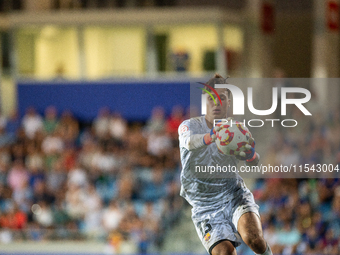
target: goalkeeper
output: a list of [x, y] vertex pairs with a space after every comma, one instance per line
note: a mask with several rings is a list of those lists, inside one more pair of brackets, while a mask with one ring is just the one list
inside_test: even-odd
[[252, 146], [248, 145], [246, 153], [241, 154], [237, 156], [229, 156], [219, 153], [216, 145], [214, 141], [218, 127], [213, 127], [214, 123], [214, 119], [227, 119], [227, 111], [230, 104], [230, 91], [222, 88], [210, 89], [215, 87], [215, 84], [226, 84], [226, 79], [217, 74], [205, 84], [205, 89], [211, 92], [214, 97], [217, 97], [213, 90], [217, 92], [221, 100], [220, 102], [209, 97], [207, 101], [207, 112], [205, 116], [193, 118], [184, 121], [179, 127], [179, 142], [182, 166], [181, 181], [181, 194], [188, 202], [192, 207], [192, 219], [202, 243], [208, 252], [213, 255], [236, 255], [236, 247], [241, 244], [241, 239], [257, 254], [272, 255], [271, 249], [263, 238], [262, 228], [257, 205], [252, 194], [246, 186], [242, 178], [237, 174], [230, 175], [223, 178], [209, 177], [203, 178], [199, 178], [189, 169], [194, 165], [210, 166], [214, 165], [231, 166], [237, 166], [238, 160], [244, 160], [247, 165], [257, 165], [260, 156], [255, 152], [255, 144], [252, 140]]

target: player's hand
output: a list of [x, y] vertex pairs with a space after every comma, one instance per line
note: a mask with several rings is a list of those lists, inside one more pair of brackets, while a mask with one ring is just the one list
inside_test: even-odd
[[236, 158], [240, 160], [247, 160], [249, 162], [253, 161], [256, 157], [255, 146], [255, 141], [252, 137], [250, 138], [249, 139], [249, 144], [246, 144], [245, 147], [246, 150], [239, 153], [241, 154], [237, 155], [236, 154]]
[[221, 126], [216, 125], [216, 126], [211, 129], [210, 133], [207, 133], [203, 138], [203, 143], [206, 145], [208, 145], [212, 143], [216, 140], [216, 133], [221, 130]]

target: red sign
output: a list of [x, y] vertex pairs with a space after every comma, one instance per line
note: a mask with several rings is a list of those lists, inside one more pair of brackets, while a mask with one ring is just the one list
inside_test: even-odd
[[274, 32], [275, 26], [275, 21], [274, 8], [273, 4], [266, 2], [265, 1], [262, 5], [261, 14], [261, 27], [263, 32], [267, 34], [270, 34]]
[[329, 1], [328, 3], [326, 15], [327, 23], [329, 30], [334, 31], [338, 31], [339, 29], [339, 4], [335, 1]]

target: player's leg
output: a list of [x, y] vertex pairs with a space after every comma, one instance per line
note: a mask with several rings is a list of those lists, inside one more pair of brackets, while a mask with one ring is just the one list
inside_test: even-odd
[[210, 254], [213, 255], [237, 255], [236, 250], [234, 246], [230, 241], [226, 240], [219, 242], [215, 244], [215, 245], [210, 248]]
[[236, 229], [230, 221], [224, 219], [223, 211], [216, 210], [218, 211], [214, 211], [214, 214], [208, 213], [197, 217], [197, 215], [193, 217], [193, 222], [195, 226], [198, 235], [203, 245], [207, 251], [211, 255], [237, 255], [235, 247], [241, 244], [242, 239], [238, 233], [236, 233]]
[[258, 216], [253, 212], [246, 212], [239, 218], [237, 226], [238, 231], [241, 236], [243, 240], [256, 254], [271, 255], [272, 255], [272, 253], [263, 236], [262, 228], [260, 220]]

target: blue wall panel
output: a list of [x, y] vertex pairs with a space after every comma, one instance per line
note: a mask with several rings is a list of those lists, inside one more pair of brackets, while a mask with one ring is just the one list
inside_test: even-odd
[[189, 106], [190, 102], [190, 82], [122, 82], [118, 83], [82, 82], [59, 83], [51, 82], [25, 82], [19, 82], [17, 86], [18, 96], [18, 104], [20, 116], [23, 116], [26, 108], [33, 105], [42, 115], [47, 106], [53, 105], [57, 107], [58, 111], [70, 110], [80, 119], [84, 121], [91, 121], [97, 114], [100, 108], [107, 106], [112, 110], [119, 111], [124, 117], [130, 121], [138, 120], [139, 121], [146, 121], [149, 117], [154, 106], [163, 106], [168, 115], [174, 105], [180, 105], [185, 108]]

